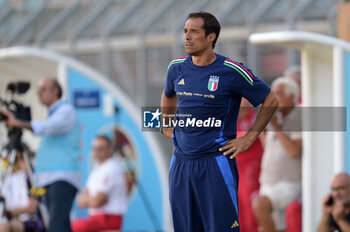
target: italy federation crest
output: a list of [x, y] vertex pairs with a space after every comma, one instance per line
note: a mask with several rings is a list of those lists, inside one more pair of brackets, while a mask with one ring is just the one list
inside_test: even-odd
[[210, 91], [214, 91], [218, 88], [219, 78], [218, 76], [211, 75], [208, 82], [208, 90]]

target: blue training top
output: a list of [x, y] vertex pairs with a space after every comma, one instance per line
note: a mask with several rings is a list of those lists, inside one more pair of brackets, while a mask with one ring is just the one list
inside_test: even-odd
[[236, 137], [236, 126], [238, 114], [242, 97], [246, 98], [252, 105], [257, 106], [262, 103], [270, 91], [270, 87], [261, 80], [253, 75], [251, 71], [241, 63], [238, 63], [221, 55], [216, 54], [217, 58], [214, 62], [206, 66], [198, 66], [193, 64], [191, 56], [182, 57], [175, 59], [169, 64], [164, 92], [167, 97], [171, 97], [177, 94], [177, 101], [178, 105], [175, 120], [171, 121], [167, 120], [163, 121], [163, 127], [174, 126], [173, 140], [175, 148], [175, 154], [185, 158], [197, 158], [202, 156], [219, 154], [218, 149], [230, 140]]

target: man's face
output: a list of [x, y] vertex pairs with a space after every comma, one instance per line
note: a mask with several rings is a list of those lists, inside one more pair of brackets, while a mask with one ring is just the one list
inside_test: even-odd
[[331, 192], [332, 196], [335, 200], [336, 201], [342, 201], [346, 199], [350, 198], [350, 190], [349, 181], [347, 177], [345, 176], [336, 176], [338, 177], [334, 178], [331, 184]]
[[273, 90], [275, 93], [279, 101], [279, 107], [293, 107], [294, 105], [294, 99], [293, 95], [289, 95], [289, 97], [285, 92], [285, 88], [284, 84], [279, 84], [275, 86], [274, 86]]
[[39, 82], [38, 93], [39, 99], [41, 103], [47, 106], [49, 106], [57, 100], [57, 89], [55, 89], [53, 85], [53, 81], [50, 79], [44, 79]]
[[112, 155], [113, 151], [110, 145], [103, 139], [98, 138], [94, 140], [92, 146], [93, 153], [93, 157], [98, 161], [103, 161], [110, 157]]
[[201, 18], [191, 18], [186, 21], [186, 22], [184, 30], [184, 44], [186, 52], [189, 55], [197, 56], [203, 54], [206, 50], [211, 49], [212, 49], [212, 43], [215, 36], [213, 33], [208, 35], [208, 36], [205, 35], [205, 31], [203, 27], [205, 21]]

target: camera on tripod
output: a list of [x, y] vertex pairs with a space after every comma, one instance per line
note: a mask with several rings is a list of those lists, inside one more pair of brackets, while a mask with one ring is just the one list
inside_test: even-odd
[[[31, 112], [30, 107], [23, 104], [19, 102], [14, 100], [15, 93], [19, 95], [26, 93], [30, 87], [30, 82], [10, 82], [7, 86], [6, 93], [9, 95], [4, 99], [0, 98], [0, 106], [3, 106], [10, 111], [14, 113], [15, 117], [21, 120], [30, 121], [31, 119]], [[21, 143], [22, 129], [18, 128], [8, 128], [8, 136], [9, 142], [6, 149], [21, 149]], [[7, 119], [6, 115], [0, 112], [0, 121], [6, 121]]]
[[[5, 183], [8, 176], [12, 174], [12, 172], [16, 167], [19, 156], [25, 162], [27, 177], [29, 180], [30, 193], [38, 199], [39, 204], [38, 206], [41, 218], [45, 228], [48, 228], [48, 218], [44, 207], [41, 201], [41, 195], [45, 194], [46, 188], [35, 188], [32, 165], [28, 155], [28, 147], [27, 150], [21, 140], [22, 136], [22, 128], [7, 126], [8, 142], [0, 152], [0, 160], [2, 165], [0, 165], [0, 183], [4, 183]], [[9, 112], [10, 110], [17, 119], [24, 121], [31, 121], [31, 112], [30, 107], [23, 104], [18, 101], [15, 101], [15, 96], [23, 94], [29, 90], [30, 86], [30, 82], [12, 82], [7, 85], [5, 99], [0, 98], [0, 107], [6, 108]], [[4, 220], [5, 216], [9, 219], [11, 217], [6, 208], [6, 199], [2, 196], [4, 185], [0, 184], [0, 220]], [[0, 123], [8, 120], [7, 113], [0, 113]]]

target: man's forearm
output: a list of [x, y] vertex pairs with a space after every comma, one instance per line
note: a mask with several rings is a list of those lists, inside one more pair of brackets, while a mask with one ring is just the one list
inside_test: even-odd
[[248, 131], [245, 136], [245, 137], [253, 143], [264, 129], [270, 120], [273, 116], [275, 112], [278, 108], [279, 103], [273, 91], [271, 90], [267, 97], [265, 99], [258, 113], [255, 121], [251, 128]]
[[291, 157], [296, 158], [300, 157], [301, 153], [302, 141], [301, 139], [292, 139], [286, 135], [286, 134], [282, 129], [278, 129], [274, 131], [279, 140], [281, 141], [282, 145], [286, 150]]
[[17, 122], [15, 126], [15, 127], [28, 129], [32, 131], [33, 131], [33, 129], [31, 125], [31, 122], [29, 121], [17, 120]]
[[345, 218], [342, 220], [338, 220], [337, 223], [340, 228], [342, 232], [350, 232], [350, 226], [349, 222], [346, 221]]
[[2, 110], [1, 113], [5, 114], [5, 116], [7, 116], [6, 122], [5, 120], [7, 126], [10, 127], [21, 128], [25, 128], [30, 130], [33, 131], [33, 129], [31, 125], [30, 121], [28, 121], [17, 119], [14, 113], [8, 110]]
[[252, 126], [244, 136], [233, 139], [227, 142], [224, 146], [219, 149], [220, 152], [223, 152], [223, 155], [227, 155], [232, 154], [229, 159], [234, 159], [238, 154], [247, 150], [253, 144], [260, 134], [264, 129], [274, 114], [278, 107], [278, 101], [274, 93], [271, 91], [265, 99], [259, 111], [255, 121]]
[[325, 215], [323, 214], [321, 218], [321, 220], [318, 227], [317, 232], [329, 232], [331, 231], [330, 224], [329, 215]]
[[161, 133], [165, 135], [167, 137], [171, 139], [172, 139], [172, 136], [174, 128], [162, 128], [161, 131]]
[[[170, 116], [173, 115], [175, 115], [177, 107], [177, 97], [175, 96], [171, 97], [167, 97], [163, 91], [161, 101], [161, 109], [162, 113], [161, 120], [162, 123], [164, 119], [163, 119], [164, 117], [167, 122], [170, 117], [170, 120], [174, 118]], [[162, 133], [169, 138], [172, 139], [173, 128], [163, 128], [163, 124], [162, 127]]]
[[78, 196], [77, 201], [78, 206], [82, 208], [97, 208], [103, 206], [108, 201], [108, 197], [107, 194], [100, 192], [99, 191], [96, 195], [92, 196], [86, 191], [82, 191]]

